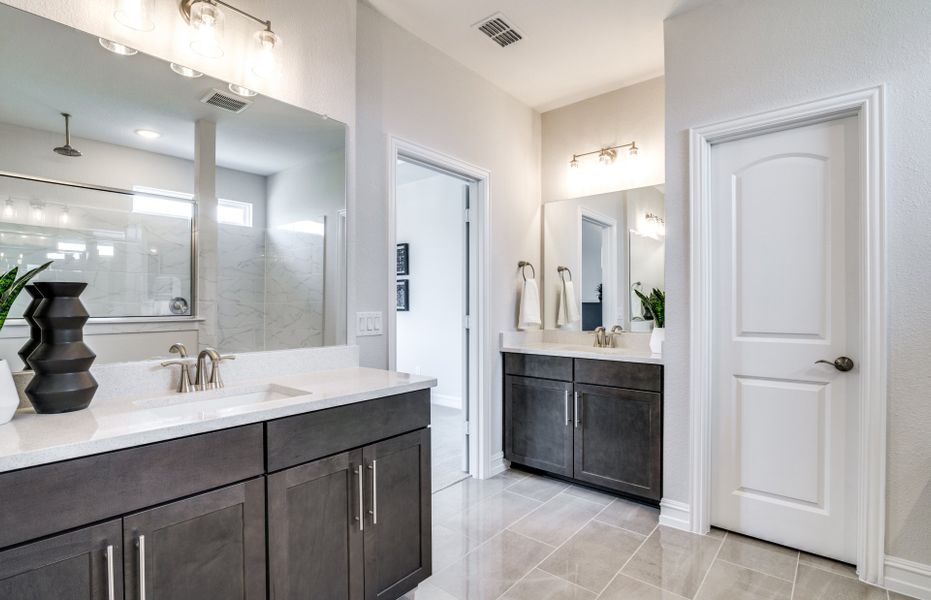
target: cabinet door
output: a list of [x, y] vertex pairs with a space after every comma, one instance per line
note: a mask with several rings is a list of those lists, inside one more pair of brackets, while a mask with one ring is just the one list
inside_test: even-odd
[[233, 598], [245, 600], [260, 600], [266, 597], [265, 558], [265, 527], [264, 478], [258, 478], [125, 517], [123, 526], [125, 590], [129, 600], [228, 600]]
[[513, 462], [557, 474], [571, 476], [573, 469], [573, 429], [572, 425], [573, 409], [570, 399], [572, 384], [563, 382], [506, 375], [504, 404], [505, 412], [505, 457]]
[[661, 499], [662, 418], [661, 394], [597, 386], [576, 384], [577, 425], [575, 431], [574, 478], [607, 488], [655, 500]]
[[413, 589], [432, 573], [431, 542], [431, 500], [430, 429], [422, 429], [366, 447], [363, 451], [363, 460], [366, 466], [366, 519], [364, 531], [365, 577], [365, 600], [393, 600]]
[[365, 476], [361, 450], [355, 450], [279, 472], [268, 476], [268, 547], [270, 582], [269, 588], [271, 600], [322, 598], [330, 600], [363, 600], [364, 578], [362, 528], [364, 524], [363, 480]]
[[122, 534], [120, 521], [116, 520], [5, 551], [0, 553], [0, 600], [117, 600], [123, 598], [122, 565]]

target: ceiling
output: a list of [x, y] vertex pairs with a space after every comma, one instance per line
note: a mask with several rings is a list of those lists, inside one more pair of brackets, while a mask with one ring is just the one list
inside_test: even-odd
[[[199, 118], [217, 122], [217, 165], [266, 176], [303, 162], [314, 155], [345, 147], [345, 129], [342, 123], [260, 95], [251, 99], [255, 102], [239, 115], [199, 102], [214, 87], [231, 96], [226, 83], [206, 76], [190, 80], [173, 73], [165, 61], [140, 53], [130, 57], [114, 55], [101, 47], [97, 38], [46, 19], [0, 4], [0, 81], [17, 83], [4, 86], [0, 99], [0, 122], [47, 131], [63, 132], [62, 112], [72, 113], [71, 135], [188, 159], [194, 157], [194, 124]], [[139, 128], [159, 131], [161, 138], [147, 141], [134, 133]]]
[[[667, 16], [693, 8], [705, 0], [368, 0], [377, 10], [412, 33], [503, 89], [522, 102], [542, 112], [661, 75], [663, 71], [663, 21]], [[499, 11], [523, 36], [523, 40], [502, 48], [472, 26]]]

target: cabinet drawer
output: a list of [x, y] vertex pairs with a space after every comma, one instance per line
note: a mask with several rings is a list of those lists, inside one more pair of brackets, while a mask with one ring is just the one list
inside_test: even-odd
[[130, 512], [263, 474], [263, 436], [261, 423], [87, 457], [0, 474], [0, 548]]
[[662, 365], [582, 359], [575, 359], [575, 382], [579, 383], [656, 392], [661, 392], [663, 387], [663, 369]]
[[267, 451], [267, 471], [272, 472], [362, 446], [411, 431], [427, 427], [430, 422], [430, 390], [421, 390], [415, 392], [327, 409], [268, 422], [266, 427]]
[[505, 357], [505, 374], [526, 377], [532, 377], [563, 381], [572, 381], [573, 375], [573, 364], [571, 358], [553, 356], [507, 353]]

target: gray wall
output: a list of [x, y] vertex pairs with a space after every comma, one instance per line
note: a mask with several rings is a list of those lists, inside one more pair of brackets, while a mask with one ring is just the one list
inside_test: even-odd
[[666, 346], [666, 440], [684, 440], [681, 444], [666, 444], [664, 470], [666, 498], [688, 501], [688, 359], [688, 128], [886, 83], [886, 176], [889, 326], [887, 554], [931, 565], [931, 403], [928, 399], [931, 372], [926, 365], [931, 335], [931, 235], [927, 234], [931, 217], [931, 169], [927, 168], [931, 149], [927, 112], [931, 97], [931, 4], [925, 0], [878, 2], [872, 0], [734, 0], [717, 2], [665, 21], [667, 185], [667, 287], [669, 298]]

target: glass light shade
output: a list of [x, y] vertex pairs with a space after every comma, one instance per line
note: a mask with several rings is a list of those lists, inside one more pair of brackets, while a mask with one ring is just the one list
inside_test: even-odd
[[571, 168], [575, 168], [576, 170], [579, 166], [579, 162], [578, 159], [574, 156], [570, 162], [569, 164]]
[[278, 64], [276, 50], [281, 41], [279, 36], [273, 32], [267, 29], [256, 32], [254, 36], [253, 64], [252, 69], [255, 74], [262, 78], [268, 78], [274, 76], [278, 70]]
[[154, 0], [115, 0], [114, 18], [121, 24], [129, 28], [139, 31], [150, 31], [154, 29], [155, 25], [152, 16], [153, 12]]
[[187, 78], [191, 78], [192, 79], [202, 77], [203, 73], [182, 65], [172, 62], [170, 65], [171, 70], [177, 74]]
[[632, 156], [637, 156], [638, 154], [638, 147], [634, 143], [629, 150], [629, 155]]
[[70, 222], [70, 218], [69, 211], [67, 207], [63, 207], [60, 212], [58, 220], [61, 227], [67, 227]]
[[242, 97], [247, 98], [256, 96], [258, 93], [244, 86], [233, 83], [228, 84], [228, 89], [232, 92]]
[[12, 199], [8, 199], [5, 203], [2, 213], [3, 218], [8, 221], [16, 218], [17, 212], [15, 204]]
[[135, 49], [130, 47], [104, 38], [99, 38], [100, 45], [107, 50], [115, 54], [122, 56], [133, 56], [139, 52]]
[[193, 31], [193, 38], [190, 44], [191, 49], [200, 55], [210, 58], [218, 58], [223, 56], [224, 52], [222, 47], [225, 15], [218, 6], [207, 1], [201, 0], [191, 5], [190, 24]]

